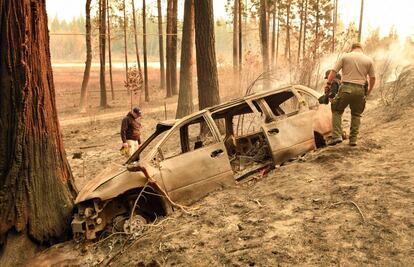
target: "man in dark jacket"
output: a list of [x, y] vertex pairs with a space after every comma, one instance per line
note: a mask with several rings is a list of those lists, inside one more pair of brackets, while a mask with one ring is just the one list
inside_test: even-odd
[[140, 134], [141, 125], [140, 120], [142, 113], [138, 107], [134, 107], [131, 112], [130, 112], [123, 118], [121, 126], [121, 137], [123, 144], [123, 148], [127, 155], [130, 156], [136, 151], [141, 143]]

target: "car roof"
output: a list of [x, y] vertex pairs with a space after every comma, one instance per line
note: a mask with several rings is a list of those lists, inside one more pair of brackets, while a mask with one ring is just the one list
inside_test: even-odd
[[285, 85], [287, 86], [280, 87], [276, 89], [272, 89], [253, 93], [242, 97], [233, 99], [217, 105], [198, 111], [192, 113], [180, 119], [173, 119], [161, 121], [157, 123], [157, 128], [163, 128], [167, 127], [170, 128], [175, 125], [178, 121], [182, 121], [190, 118], [195, 117], [208, 111], [209, 112], [213, 113], [224, 110], [224, 109], [239, 105], [245, 103], [246, 100], [254, 99], [282, 92], [293, 88], [297, 90], [306, 92], [312, 95], [317, 98], [319, 93], [312, 89], [308, 87], [301, 85]]

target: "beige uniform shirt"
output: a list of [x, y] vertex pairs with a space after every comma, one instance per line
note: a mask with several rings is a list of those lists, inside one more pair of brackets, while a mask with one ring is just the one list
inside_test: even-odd
[[375, 73], [372, 59], [359, 51], [353, 51], [344, 55], [343, 55], [335, 65], [334, 70], [338, 73], [342, 68], [342, 82], [346, 82], [363, 85], [367, 79], [367, 75], [370, 77], [375, 77]]

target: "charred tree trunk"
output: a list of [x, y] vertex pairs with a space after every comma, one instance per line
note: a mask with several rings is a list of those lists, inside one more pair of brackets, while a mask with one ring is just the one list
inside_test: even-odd
[[147, 59], [147, 44], [146, 33], [147, 35], [146, 28], [146, 2], [147, 1], [143, 0], [143, 6], [142, 4], [143, 10], [142, 16], [143, 20], [143, 47], [144, 67], [144, 85], [145, 97], [145, 101], [148, 102], [150, 101], [148, 85], [148, 78]]
[[303, 35], [302, 52], [302, 57], [305, 61], [306, 57], [306, 37], [307, 29], [308, 11], [308, 0], [305, 0], [304, 14], [303, 29]]
[[111, 41], [111, 29], [109, 11], [110, 7], [109, 4], [109, 0], [107, 0], [107, 21], [108, 45], [108, 51], [109, 69], [110, 79], [111, 97], [113, 101], [115, 99], [113, 83], [112, 63]]
[[338, 8], [338, 0], [334, 0], [333, 18], [332, 38], [332, 53], [334, 53], [335, 52], [336, 38], [337, 19], [338, 18], [337, 14]]
[[299, 64], [300, 60], [301, 50], [302, 38], [303, 22], [303, 18], [304, 0], [301, 0], [300, 5], [300, 23], [299, 34], [298, 43], [297, 60], [297, 64]]
[[168, 0], [167, 13], [167, 47], [166, 51], [167, 67], [166, 75], [167, 93], [167, 97], [171, 97], [173, 95], [177, 94], [177, 72], [176, 68], [177, 62], [177, 0]]
[[137, 65], [140, 76], [142, 76], [141, 66], [140, 61], [139, 52], [137, 30], [136, 16], [136, 12], [135, 7], [134, 0], [131, 0], [132, 8], [133, 20], [134, 34], [134, 38], [136, 57]]
[[275, 61], [275, 65], [277, 69], [278, 63], [279, 52], [280, 30], [280, 6], [278, 6], [277, 15], [277, 29], [276, 40], [276, 44]]
[[272, 31], [271, 50], [271, 68], [273, 69], [275, 66], [275, 57], [276, 33], [276, 10], [277, 6], [276, 2], [273, 3], [272, 20]]
[[107, 107], [106, 82], [105, 81], [105, 58], [106, 52], [105, 54], [106, 44], [106, 0], [100, 0], [99, 3], [99, 36], [100, 58], [100, 107], [105, 108]]
[[241, 0], [235, 0], [238, 1], [238, 8], [239, 8], [238, 12], [239, 20], [238, 18], [239, 25], [238, 29], [239, 33], [238, 39], [239, 43], [238, 49], [239, 53], [239, 63], [238, 61], [239, 67], [239, 73], [241, 73], [242, 69], [242, 65], [243, 49], [242, 42], [243, 44], [242, 35], [242, 15], [243, 11], [242, 8], [242, 4]]
[[45, 1], [16, 0], [12, 1], [0, 1], [0, 129], [0, 244], [4, 242], [8, 232], [19, 232], [38, 242], [45, 243], [50, 243], [68, 238], [70, 234], [70, 226], [73, 204], [73, 198], [76, 193], [70, 168], [66, 158], [60, 131], [55, 101], [55, 93], [50, 56], [48, 28]]
[[164, 48], [163, 41], [164, 43], [163, 36], [162, 17], [161, 0], [157, 0], [158, 21], [158, 25], [159, 43], [159, 47], [160, 67], [160, 88], [163, 89], [165, 88], [165, 75], [164, 52]]
[[194, 0], [185, 0], [184, 15], [183, 31], [182, 36], [182, 44], [180, 66], [180, 73], [179, 94], [177, 110], [176, 114], [176, 118], [180, 118], [185, 116], [193, 112], [193, 93], [192, 95], [193, 87], [192, 77], [193, 75], [193, 61], [194, 55], [193, 51], [194, 35]]
[[90, 16], [91, 6], [91, 0], [87, 0], [86, 2], [85, 9], [85, 14], [86, 18], [85, 20], [86, 36], [86, 58], [85, 67], [82, 84], [81, 90], [80, 107], [80, 112], [85, 112], [86, 110], [88, 93], [87, 88], [89, 80], [92, 60], [92, 55], [91, 32], [91, 20]]
[[286, 16], [286, 35], [285, 52], [285, 56], [288, 60], [290, 64], [291, 61], [291, 57], [290, 42], [290, 23], [291, 5], [291, 1], [293, 0], [288, 0]]
[[239, 5], [238, 7], [239, 2], [238, 0], [234, 0], [233, 13], [233, 71], [234, 79], [237, 79], [238, 67], [238, 52], [239, 54], [238, 47], [238, 18]]
[[261, 50], [262, 56], [263, 72], [266, 72], [265, 73], [269, 71], [269, 59], [268, 38], [268, 33], [267, 12], [267, 0], [260, 0], [260, 30]]
[[123, 0], [123, 21], [124, 39], [124, 47], [125, 65], [125, 82], [128, 82], [128, 54], [127, 37], [127, 25], [128, 25], [126, 13], [126, 5], [125, 0]]
[[315, 36], [314, 53], [314, 58], [318, 57], [317, 56], [318, 49], [319, 43], [319, 36], [320, 18], [320, 13], [319, 11], [320, 7], [319, 2], [320, 4], [320, 0], [317, 0], [316, 3], [316, 19], [315, 32]]
[[195, 1], [195, 39], [196, 49], [197, 79], [199, 103], [199, 110], [218, 104], [220, 102], [219, 87], [216, 61], [215, 46], [214, 20], [213, 5], [212, 0], [205, 0], [201, 1]]

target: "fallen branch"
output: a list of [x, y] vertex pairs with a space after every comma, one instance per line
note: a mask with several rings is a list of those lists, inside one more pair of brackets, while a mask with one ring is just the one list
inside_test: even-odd
[[332, 206], [336, 206], [342, 204], [351, 204], [356, 207], [357, 211], [358, 211], [362, 218], [364, 224], [366, 222], [365, 217], [358, 205], [355, 202], [351, 201], [341, 201], [343, 202], [338, 202], [331, 205]]
[[87, 149], [91, 148], [102, 147], [106, 145], [104, 144], [99, 144], [97, 145], [84, 146], [78, 148], [80, 149]]

